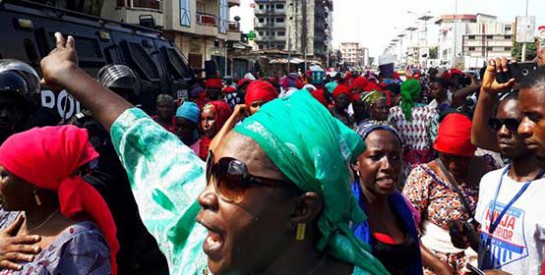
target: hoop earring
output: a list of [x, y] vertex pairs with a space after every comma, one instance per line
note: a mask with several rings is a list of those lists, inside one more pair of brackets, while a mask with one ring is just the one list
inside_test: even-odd
[[37, 190], [34, 190], [34, 196], [35, 202], [37, 206], [41, 206], [42, 204], [41, 200], [38, 194], [37, 195]]
[[296, 238], [297, 241], [303, 241], [305, 238], [306, 224], [302, 223], [298, 223], [297, 225]]

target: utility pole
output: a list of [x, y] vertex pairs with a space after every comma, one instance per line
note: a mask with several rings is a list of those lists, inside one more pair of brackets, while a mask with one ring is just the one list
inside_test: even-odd
[[302, 48], [304, 56], [304, 72], [306, 75], [307, 67], [307, 50], [308, 40], [307, 42], [308, 36], [308, 32], [307, 11], [307, 0], [302, 0], [302, 25], [301, 40]]
[[[521, 60], [523, 62], [525, 62], [526, 58], [527, 43], [522, 43], [522, 47]], [[526, 0], [526, 3], [525, 16], [528, 17], [528, 12], [529, 0]]]

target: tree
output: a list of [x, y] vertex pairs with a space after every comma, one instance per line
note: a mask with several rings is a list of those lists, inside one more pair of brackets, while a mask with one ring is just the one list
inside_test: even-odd
[[[527, 44], [526, 49], [526, 59], [524, 60], [532, 60], [536, 57], [537, 53], [537, 47], [535, 42], [531, 42], [533, 43], [525, 43]], [[513, 46], [511, 52], [512, 57], [518, 60], [521, 60], [522, 50], [522, 43], [519, 43], [513, 42]]]
[[431, 47], [429, 50], [429, 59], [437, 59], [438, 57], [438, 47]]

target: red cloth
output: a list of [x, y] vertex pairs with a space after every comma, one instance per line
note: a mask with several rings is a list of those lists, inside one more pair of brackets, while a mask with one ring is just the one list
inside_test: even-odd
[[457, 74], [462, 76], [465, 74], [462, 71], [456, 68], [451, 68], [450, 70], [450, 74], [451, 76], [455, 74]]
[[471, 132], [472, 122], [470, 118], [464, 115], [457, 113], [451, 113], [445, 117], [439, 126], [437, 137], [433, 146], [436, 151], [453, 155], [470, 157], [473, 156], [477, 148], [471, 142]]
[[170, 132], [172, 133], [176, 133], [175, 121], [175, 117], [173, 116], [170, 124], [165, 124], [160, 120], [158, 115], [155, 115], [151, 117], [151, 118], [165, 129]]
[[369, 82], [366, 77], [360, 76], [353, 80], [352, 86], [352, 90], [364, 90], [367, 85]]
[[13, 174], [38, 188], [57, 191], [61, 214], [68, 219], [79, 213], [85, 213], [92, 217], [101, 230], [110, 248], [111, 258], [112, 274], [117, 274], [117, 267], [116, 256], [119, 250], [119, 245], [116, 235], [116, 226], [111, 213], [105, 201], [95, 188], [83, 180], [81, 176], [74, 174], [78, 168], [97, 158], [98, 154], [88, 140], [87, 130], [72, 126], [59, 126], [53, 127], [35, 128], [12, 136], [4, 142], [0, 149], [0, 164]]
[[376, 82], [372, 81], [368, 83], [364, 89], [365, 92], [377, 91], [381, 91], [382, 89]]
[[393, 79], [398, 80], [400, 80], [400, 76], [398, 72], [394, 72], [393, 75]]
[[346, 85], [342, 84], [340, 84], [334, 89], [333, 94], [333, 98], [335, 99], [342, 94], [346, 94], [350, 99], [351, 97], [351, 95], [349, 89]]
[[318, 89], [311, 92], [310, 92], [313, 97], [320, 102], [320, 103], [326, 107], [327, 107], [329, 103], [324, 94], [324, 90], [322, 89]]
[[226, 94], [235, 92], [236, 90], [236, 88], [232, 86], [229, 86], [225, 88], [223, 92]]
[[252, 80], [247, 78], [242, 78], [244, 79], [239, 80], [237, 84], [237, 85], [239, 88], [245, 84], [248, 84], [252, 82]]
[[223, 86], [222, 80], [218, 78], [210, 78], [212, 79], [207, 79], [205, 83], [205, 87], [207, 88], [214, 89], [221, 89]]
[[[216, 132], [220, 130], [231, 115], [231, 108], [226, 102], [222, 101], [211, 101], [204, 106], [201, 111], [207, 108], [212, 108], [215, 112], [215, 124]], [[209, 146], [212, 140], [204, 135], [201, 139], [199, 157], [205, 161], [209, 151]]]
[[255, 101], [261, 100], [265, 103], [273, 100], [277, 98], [279, 94], [277, 90], [267, 81], [258, 80], [249, 84], [247, 90], [245, 98], [245, 102], [248, 107]]

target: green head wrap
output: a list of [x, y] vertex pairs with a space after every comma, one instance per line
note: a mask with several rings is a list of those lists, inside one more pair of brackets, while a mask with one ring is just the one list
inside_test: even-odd
[[406, 120], [411, 122], [412, 118], [412, 110], [415, 104], [415, 101], [420, 97], [421, 91], [421, 86], [419, 81], [415, 79], [410, 79], [406, 81], [401, 85], [401, 97], [402, 99], [401, 104], [401, 108]]
[[339, 84], [335, 81], [332, 81], [328, 83], [325, 86], [326, 90], [330, 93], [332, 94], [335, 89], [338, 85]]
[[272, 101], [266, 104], [254, 115], [248, 118], [233, 130], [255, 140], [284, 175], [305, 192], [315, 192], [323, 196], [324, 208], [317, 224], [322, 236], [316, 247], [321, 251], [325, 250], [332, 256], [361, 268], [372, 274], [384, 274], [388, 273], [381, 263], [369, 253], [370, 247], [357, 239], [350, 228], [350, 222], [359, 223], [367, 219], [350, 190], [350, 180], [349, 164], [357, 158], [365, 149], [365, 145], [359, 135], [334, 118], [327, 109], [306, 92], [295, 92], [289, 97]]

